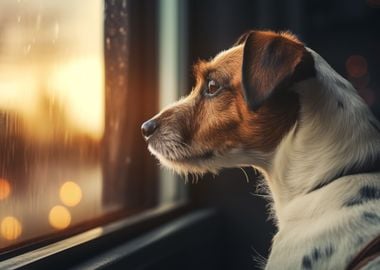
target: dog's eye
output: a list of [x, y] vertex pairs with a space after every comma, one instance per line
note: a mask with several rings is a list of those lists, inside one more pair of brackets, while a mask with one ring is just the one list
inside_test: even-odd
[[212, 95], [216, 93], [220, 88], [220, 87], [215, 80], [210, 80], [208, 81], [207, 94]]

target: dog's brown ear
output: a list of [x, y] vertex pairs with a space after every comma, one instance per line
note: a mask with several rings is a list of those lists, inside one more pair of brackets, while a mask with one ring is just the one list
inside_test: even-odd
[[245, 42], [252, 31], [248, 31], [246, 32], [240, 36], [234, 44], [233, 46], [237, 46], [242, 44], [245, 43]]
[[271, 96], [282, 89], [287, 89], [293, 83], [310, 77], [315, 76], [314, 62], [310, 53], [305, 49], [304, 45], [291, 35], [287, 34], [279, 34], [271, 32], [251, 31], [248, 35], [240, 37], [245, 39], [242, 68], [242, 83], [247, 101], [252, 110], [256, 109]]

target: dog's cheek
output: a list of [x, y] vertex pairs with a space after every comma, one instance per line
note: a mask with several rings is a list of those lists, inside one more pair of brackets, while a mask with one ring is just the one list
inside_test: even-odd
[[213, 100], [206, 100], [203, 105], [197, 116], [197, 122], [201, 123], [194, 137], [197, 144], [202, 146], [202, 148], [215, 150], [220, 152], [235, 147], [237, 140], [240, 124], [241, 126], [242, 120], [241, 113], [235, 97], [231, 95], [225, 95]]
[[258, 110], [250, 115], [249, 123], [244, 126], [242, 133], [243, 138], [245, 138], [246, 148], [257, 150], [263, 152], [272, 152], [295, 124], [298, 118], [298, 114], [300, 109], [299, 100], [297, 94], [293, 93], [283, 93], [285, 94], [274, 97], [265, 104]]

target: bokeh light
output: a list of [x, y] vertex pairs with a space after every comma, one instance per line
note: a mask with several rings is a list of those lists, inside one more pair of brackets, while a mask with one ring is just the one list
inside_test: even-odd
[[354, 78], [358, 78], [362, 77], [367, 74], [368, 65], [366, 60], [363, 56], [357, 55], [353, 55], [349, 57], [348, 58], [346, 62], [346, 68], [348, 75]]
[[52, 208], [49, 213], [49, 222], [52, 227], [56, 229], [63, 229], [67, 228], [70, 225], [71, 221], [71, 215], [68, 209], [63, 206], [57, 205]]
[[61, 186], [59, 195], [62, 202], [67, 206], [73, 207], [79, 204], [82, 198], [82, 192], [80, 186], [76, 183], [72, 181], [67, 181]]
[[0, 178], [0, 201], [5, 199], [9, 197], [11, 193], [11, 186], [8, 180]]
[[380, 0], [367, 0], [367, 3], [370, 7], [375, 8], [380, 8]]
[[19, 238], [22, 232], [22, 226], [19, 220], [16, 218], [12, 216], [8, 216], [4, 218], [3, 218], [1, 222], [0, 229], [1, 234], [3, 238], [10, 241]]

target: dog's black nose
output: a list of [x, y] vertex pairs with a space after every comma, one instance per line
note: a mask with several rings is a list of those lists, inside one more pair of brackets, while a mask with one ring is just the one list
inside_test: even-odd
[[158, 123], [154, 118], [143, 123], [141, 127], [141, 130], [144, 137], [147, 138], [152, 135], [157, 128], [158, 127]]

